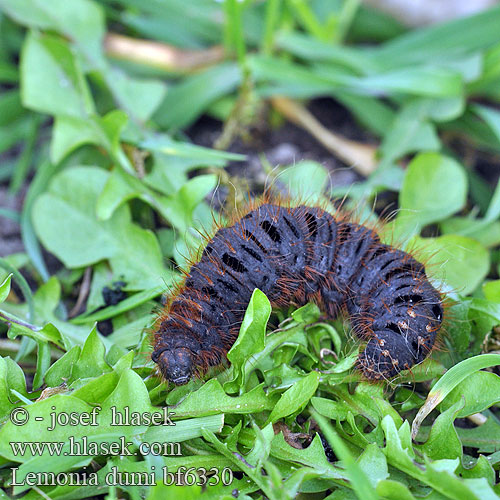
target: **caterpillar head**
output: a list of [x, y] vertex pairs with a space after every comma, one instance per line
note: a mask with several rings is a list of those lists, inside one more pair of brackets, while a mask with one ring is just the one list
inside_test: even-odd
[[193, 364], [193, 355], [189, 348], [182, 347], [175, 348], [162, 350], [158, 353], [154, 352], [152, 356], [153, 361], [156, 362], [161, 373], [165, 379], [172, 382], [176, 385], [184, 385], [190, 380], [193, 374], [194, 365]]

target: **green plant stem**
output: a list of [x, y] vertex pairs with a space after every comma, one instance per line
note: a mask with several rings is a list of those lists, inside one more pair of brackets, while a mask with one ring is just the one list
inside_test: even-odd
[[347, 34], [357, 13], [361, 3], [361, 0], [346, 0], [338, 17], [336, 25], [336, 29], [334, 33], [334, 42], [338, 44], [342, 43], [344, 41]]
[[278, 19], [279, 19], [281, 7], [281, 0], [268, 0], [266, 7], [265, 20], [264, 35], [262, 39], [261, 49], [264, 54], [269, 55], [273, 52], [274, 36]]
[[246, 51], [241, 14], [243, 6], [236, 0], [226, 0], [224, 4], [225, 10], [224, 44], [229, 54], [236, 54], [239, 65], [244, 69], [246, 62]]
[[314, 13], [308, 4], [303, 0], [290, 0], [289, 3], [290, 6], [295, 13], [301, 25], [312, 35], [322, 41], [327, 41], [324, 28], [318, 21]]
[[0, 320], [1, 320], [9, 324], [14, 323], [29, 329], [35, 332], [39, 331], [42, 329], [38, 327], [22, 320], [18, 318], [15, 318], [9, 314], [4, 312], [0, 311]]

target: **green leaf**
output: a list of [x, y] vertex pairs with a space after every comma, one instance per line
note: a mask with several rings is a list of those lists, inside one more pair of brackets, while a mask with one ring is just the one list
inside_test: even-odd
[[95, 209], [98, 195], [102, 191], [109, 174], [101, 169], [93, 167], [73, 167], [62, 172], [53, 179], [48, 191], [38, 198], [34, 207], [33, 220], [36, 231], [45, 247], [57, 256], [69, 269], [90, 265], [104, 259], [109, 259], [115, 276], [122, 277], [127, 283], [128, 289], [143, 289], [157, 287], [171, 274], [163, 267], [161, 251], [157, 240], [153, 233], [147, 231], [132, 223], [129, 207], [124, 205], [117, 209], [109, 220], [99, 221], [96, 216]]
[[[127, 406], [130, 411], [140, 412], [151, 412], [158, 411], [158, 408], [152, 406], [149, 398], [148, 391], [142, 378], [131, 369], [123, 370], [117, 385], [114, 390], [102, 403], [102, 410], [100, 414], [100, 432], [113, 430], [111, 415], [112, 408], [115, 407], [117, 411], [122, 412]], [[143, 425], [129, 425], [125, 424], [117, 427], [123, 434], [128, 435], [145, 430]]]
[[202, 387], [195, 391], [190, 393], [174, 410], [177, 417], [193, 417], [210, 415], [222, 413], [230, 413], [245, 414], [267, 410], [271, 410], [274, 406], [273, 398], [266, 395], [263, 390], [262, 385], [257, 386], [250, 391], [239, 397], [232, 397], [227, 395], [224, 391], [218, 380], [214, 378], [205, 383]]
[[80, 378], [74, 381], [72, 381], [69, 387], [71, 391], [71, 395], [80, 399], [85, 402], [94, 406], [99, 405], [114, 391], [119, 381], [119, 377], [124, 373], [119, 373], [115, 371], [111, 371], [98, 376], [94, 378]]
[[379, 482], [388, 478], [389, 476], [387, 461], [386, 457], [380, 449], [375, 443], [370, 443], [360, 456], [358, 460], [358, 464], [362, 470], [366, 475], [372, 486], [376, 487]]
[[8, 295], [9, 297], [12, 274], [9, 274], [5, 279], [0, 286], [0, 303], [4, 302], [7, 299]]
[[436, 279], [444, 280], [455, 290], [463, 295], [471, 294], [483, 281], [490, 269], [489, 252], [477, 241], [467, 237], [455, 235], [445, 235], [435, 238], [422, 238], [416, 237], [411, 240], [410, 246], [426, 264], [429, 275]]
[[35, 317], [37, 325], [45, 325], [43, 328], [38, 326], [26, 326], [22, 317], [20, 322], [13, 322], [9, 334], [13, 337], [18, 334], [30, 337], [36, 340], [42, 340], [52, 342], [61, 347], [68, 349], [75, 345], [81, 345], [87, 336], [91, 326], [82, 327], [73, 325], [61, 319], [57, 316], [55, 311], [60, 301], [61, 289], [59, 281], [53, 276], [37, 290], [33, 297], [34, 301]]
[[170, 89], [154, 116], [155, 121], [164, 129], [179, 129], [184, 128], [190, 124], [212, 103], [218, 98], [233, 91], [240, 82], [241, 78], [240, 68], [234, 63], [224, 63], [208, 69], [199, 74], [191, 76]]
[[471, 323], [469, 320], [469, 304], [465, 302], [459, 302], [451, 304], [447, 312], [450, 318], [453, 318], [453, 322], [449, 327], [449, 336], [457, 352], [462, 353], [468, 348], [470, 342], [470, 338], [472, 327]]
[[471, 428], [457, 428], [457, 431], [462, 444], [465, 447], [470, 447], [477, 448], [478, 452], [489, 453], [498, 452], [500, 445], [500, 424], [495, 416], [491, 415], [482, 425]]
[[494, 280], [483, 283], [482, 288], [483, 293], [485, 297], [488, 301], [496, 302], [500, 302], [500, 280]]
[[480, 316], [484, 317], [485, 315], [489, 316], [496, 321], [500, 323], [500, 304], [485, 299], [477, 298], [473, 298], [469, 300], [470, 310], [478, 312]]
[[244, 387], [245, 383], [245, 365], [247, 360], [255, 353], [261, 352], [264, 348], [267, 323], [271, 313], [271, 305], [265, 294], [258, 289], [255, 289], [246, 310], [238, 337], [228, 353], [227, 358], [231, 363], [234, 376], [233, 380], [225, 383], [224, 388], [229, 392], [237, 392], [238, 388]]
[[246, 461], [251, 465], [257, 468], [261, 468], [268, 458], [271, 448], [271, 442], [274, 437], [273, 425], [270, 423], [261, 429], [257, 425], [253, 425], [253, 429], [255, 432], [256, 437], [253, 448], [251, 450], [245, 457]]
[[[8, 260], [0, 257], [0, 268], [4, 269], [8, 272], [12, 274], [16, 283], [20, 288], [26, 302], [28, 306], [28, 317], [27, 315], [29, 321], [34, 321], [34, 304], [33, 297], [30, 286], [24, 277], [17, 268], [10, 264]], [[3, 302], [0, 298], [0, 303]]]
[[444, 459], [433, 461], [426, 459], [423, 465], [414, 461], [415, 456], [411, 444], [410, 430], [407, 420], [397, 431], [393, 421], [390, 417], [386, 417], [382, 423], [386, 439], [386, 446], [383, 450], [388, 460], [389, 465], [396, 467], [421, 483], [426, 484], [445, 497], [460, 500], [464, 498], [470, 498], [476, 500], [486, 498], [494, 500], [495, 496], [492, 489], [484, 479], [479, 481], [473, 480], [463, 480], [454, 473], [460, 462], [458, 458], [454, 460]]
[[285, 441], [284, 434], [280, 432], [272, 439], [270, 455], [279, 459], [308, 466], [321, 471], [327, 477], [339, 479], [344, 477], [344, 473], [332, 465], [327, 459], [323, 445], [318, 434], [315, 435], [310, 445], [304, 449], [298, 449], [293, 447]]
[[376, 69], [373, 65], [370, 57], [367, 57], [364, 51], [355, 48], [351, 46], [336, 46], [296, 31], [286, 31], [278, 32], [276, 42], [277, 46], [309, 61], [315, 60], [322, 61], [326, 61], [348, 67], [356, 73], [367, 73], [372, 72]]
[[415, 454], [412, 447], [410, 431], [408, 421], [404, 421], [398, 430], [392, 417], [388, 415], [382, 420], [381, 425], [385, 435], [386, 441], [386, 445], [383, 451], [387, 458], [390, 464], [408, 473], [413, 469], [413, 461]]
[[53, 325], [49, 323], [42, 328], [25, 326], [21, 323], [12, 322], [8, 334], [9, 338], [13, 339], [20, 335], [28, 337], [38, 342], [51, 342], [62, 348], [62, 338], [57, 328]]
[[0, 357], [0, 420], [3, 420], [10, 412], [14, 408], [19, 405], [18, 398], [13, 394], [12, 389], [27, 397], [26, 384], [24, 373], [19, 365], [9, 357]]
[[74, 379], [83, 378], [96, 377], [106, 372], [111, 371], [111, 367], [109, 367], [105, 361], [105, 348], [101, 340], [99, 339], [96, 328], [94, 327], [88, 336], [84, 344], [79, 357], [78, 360], [73, 367], [72, 375]]
[[384, 139], [380, 149], [383, 165], [389, 165], [394, 161], [408, 153], [424, 150], [428, 151], [440, 149], [441, 145], [437, 134], [434, 125], [428, 121], [428, 108], [426, 103], [421, 100], [417, 99], [404, 104], [391, 122], [383, 128], [384, 135]]
[[121, 151], [119, 143], [120, 133], [127, 122], [127, 116], [122, 110], [115, 110], [110, 112], [102, 118], [98, 116], [94, 115], [85, 119], [72, 116], [60, 115], [56, 116], [51, 144], [51, 158], [54, 163], [58, 163], [70, 153], [79, 147], [85, 144], [95, 144], [104, 147], [110, 154], [114, 158], [120, 160]]
[[50, 365], [51, 361], [50, 345], [47, 341], [37, 340], [37, 357], [36, 370], [35, 375], [33, 381], [33, 389], [37, 389], [41, 387], [43, 383], [45, 375]]
[[412, 425], [412, 437], [415, 437], [422, 422], [429, 413], [447, 397], [450, 393], [458, 384], [477, 371], [488, 367], [500, 364], [500, 355], [496, 354], [484, 354], [469, 358], [460, 362], [445, 373], [433, 387], [427, 397], [426, 401], [417, 414]]
[[59, 32], [65, 35], [69, 39], [75, 41], [79, 47], [89, 58], [99, 62], [102, 56], [102, 43], [105, 31], [104, 18], [102, 10], [95, 2], [88, 0], [73, 0], [70, 4], [64, 0], [52, 0], [50, 4], [41, 0], [0, 0], [0, 6], [19, 23], [32, 27]]
[[466, 202], [467, 188], [467, 179], [463, 167], [454, 160], [437, 153], [421, 153], [409, 164], [400, 194], [399, 202], [401, 210], [396, 221], [398, 226], [409, 227], [415, 231], [419, 231], [423, 226], [442, 220], [460, 210]]
[[[386, 104], [376, 98], [356, 95], [348, 92], [336, 92], [336, 99], [338, 100], [352, 112], [358, 121], [379, 136], [384, 136], [391, 127], [393, 123], [396, 113]], [[436, 136], [433, 142], [439, 142]]]
[[5, 61], [0, 61], [0, 82], [5, 83], [9, 83], [13, 84], [18, 83], [19, 77], [18, 72], [16, 66]]
[[23, 107], [21, 103], [19, 89], [14, 89], [9, 91], [3, 91], [0, 97], [0, 128], [10, 124], [18, 119], [22, 116], [24, 112]]
[[176, 421], [174, 426], [165, 427], [160, 425], [150, 426], [142, 438], [142, 442], [153, 443], [163, 442], [168, 431], [168, 440], [173, 443], [185, 441], [202, 436], [201, 428], [205, 428], [215, 433], [221, 432], [224, 422], [224, 415], [219, 414], [210, 416], [188, 419], [180, 421]]
[[454, 405], [460, 403], [460, 407], [458, 412], [456, 418], [461, 418], [466, 417], [475, 413], [479, 413], [500, 401], [500, 377], [493, 373], [483, 371], [479, 371], [471, 374], [451, 391], [440, 406], [441, 411], [446, 410]]
[[274, 498], [270, 481], [262, 477], [261, 468], [257, 468], [250, 464], [239, 454], [231, 452], [225, 443], [221, 443], [214, 434], [214, 433], [207, 430], [203, 430], [203, 437], [216, 449], [218, 453], [231, 461], [236, 468], [246, 473], [264, 492], [269, 498]]
[[[292, 312], [291, 317], [298, 323], [309, 324], [317, 322], [321, 316], [321, 312], [317, 305], [313, 303], [309, 303]], [[332, 335], [337, 336], [336, 332], [333, 328]], [[340, 350], [340, 346], [334, 346]], [[325, 322], [324, 326], [328, 325]]]
[[269, 422], [275, 422], [302, 409], [307, 404], [309, 400], [315, 393], [319, 383], [319, 374], [313, 371], [301, 379], [286, 391], [282, 395], [274, 407], [268, 419]]
[[439, 223], [441, 230], [443, 234], [457, 234], [463, 236], [467, 236], [476, 240], [484, 246], [490, 248], [500, 244], [500, 221], [493, 221], [489, 222], [484, 219], [479, 220], [466, 217], [452, 217]]
[[103, 308], [94, 313], [81, 315], [71, 320], [72, 324], [86, 324], [106, 320], [133, 309], [142, 304], [143, 304], [156, 297], [165, 291], [165, 285], [159, 286], [136, 293], [128, 297], [116, 305]]
[[469, 468], [462, 467], [461, 476], [467, 478], [485, 478], [491, 487], [495, 485], [495, 471], [492, 465], [489, 461], [484, 455], [480, 455], [477, 460], [474, 466]]
[[262, 95], [270, 95], [283, 94], [294, 97], [310, 97], [337, 91], [355, 93], [363, 95], [390, 95], [404, 92], [410, 95], [448, 98], [459, 97], [463, 92], [463, 79], [459, 72], [452, 68], [440, 67], [407, 67], [395, 69], [384, 73], [360, 76], [354, 75], [342, 66], [319, 63], [310, 68], [269, 56], [255, 55], [248, 58], [248, 62], [257, 81], [270, 81], [272, 85], [261, 90]]
[[94, 112], [93, 102], [89, 90], [78, 62], [69, 48], [68, 44], [52, 36], [32, 33], [27, 36], [23, 49], [21, 63], [22, 84], [21, 88], [23, 105], [36, 111], [56, 115], [70, 116], [84, 119]]
[[422, 99], [422, 104], [426, 107], [428, 117], [436, 122], [446, 122], [458, 118], [463, 114], [465, 107], [465, 99], [463, 95], [455, 97], [446, 97]]
[[379, 481], [376, 489], [377, 493], [385, 499], [390, 500], [415, 500], [415, 498], [409, 490], [407, 486], [402, 483], [398, 481], [388, 479]]
[[103, 189], [98, 198], [96, 208], [97, 218], [101, 220], [108, 220], [119, 206], [129, 200], [135, 198], [139, 198], [148, 203], [154, 206], [155, 204], [154, 196], [148, 188], [136, 177], [126, 172], [122, 169], [118, 167], [113, 169]]
[[457, 418], [457, 414], [463, 406], [463, 401], [456, 401], [455, 404], [450, 405], [447, 411], [443, 412], [434, 420], [429, 437], [425, 443], [421, 445], [421, 450], [430, 458], [434, 460], [443, 459], [452, 459], [457, 458], [462, 459], [462, 446], [454, 426], [454, 419]]
[[69, 350], [60, 358], [50, 366], [45, 375], [45, 381], [48, 387], [55, 387], [60, 385], [65, 382], [72, 380], [72, 376], [73, 368], [80, 358], [81, 348], [80, 346], [75, 346]]
[[206, 175], [199, 175], [186, 182], [175, 194], [168, 198], [160, 200], [157, 206], [163, 216], [175, 227], [184, 233], [188, 227], [194, 225], [193, 218], [194, 210], [203, 200], [217, 185], [217, 176], [210, 174]]
[[146, 80], [133, 78], [123, 72], [113, 68], [108, 68], [104, 74], [107, 83], [112, 92], [117, 103], [129, 114], [137, 120], [143, 122], [149, 119], [161, 103], [166, 91], [165, 85], [161, 81], [150, 79]]
[[439, 64], [445, 64], [451, 60], [467, 55], [476, 50], [488, 47], [497, 42], [497, 28], [500, 21], [500, 8], [496, 7], [470, 16], [409, 32], [393, 39], [371, 52], [374, 57], [373, 63], [379, 64], [381, 67], [390, 68], [412, 65], [429, 64], [433, 62]]
[[[343, 83], [345, 90], [371, 95], [383, 95], [400, 92], [412, 95], [448, 98], [459, 97], [463, 92], [463, 80], [458, 72], [442, 67], [410, 67], [398, 68], [388, 72], [365, 76], [364, 78], [346, 77]], [[324, 76], [331, 75], [333, 84], [338, 81], [338, 68], [323, 66], [315, 68], [317, 73]]]
[[498, 140], [500, 140], [500, 113], [496, 109], [477, 104], [474, 104], [471, 106], [473, 111], [477, 114], [484, 120], [491, 130], [494, 133]]
[[163, 134], [152, 134], [138, 145], [145, 149], [162, 153], [166, 155], [182, 158], [186, 158], [200, 161], [197, 165], [202, 166], [213, 166], [211, 165], [221, 166], [225, 165], [228, 160], [241, 161], [246, 160], [244, 155], [222, 151], [215, 150], [184, 142], [175, 141], [167, 135]]
[[337, 79], [336, 85], [332, 81], [332, 77], [329, 78], [311, 71], [307, 68], [295, 63], [293, 63], [282, 58], [258, 55], [252, 55], [247, 58], [248, 64], [252, 72], [253, 77], [259, 82], [271, 82], [270, 87], [263, 87], [259, 89], [260, 96], [265, 96], [283, 94], [292, 97], [309, 97], [328, 94], [336, 88], [343, 90], [340, 83], [345, 83], [345, 72], [335, 75]]
[[116, 168], [112, 172], [97, 201], [97, 215], [99, 219], [108, 220], [119, 205], [130, 199], [139, 198], [155, 209], [168, 221], [183, 234], [191, 227], [195, 225], [193, 219], [194, 211], [204, 199], [217, 186], [217, 177], [211, 174], [207, 175], [199, 175], [184, 182], [178, 191], [167, 197], [158, 194], [134, 176], [120, 168]]
[[334, 400], [318, 397], [311, 397], [311, 403], [314, 409], [320, 414], [327, 417], [332, 420], [346, 420], [348, 413], [353, 410], [348, 404], [341, 401], [332, 401]]
[[302, 161], [292, 166], [284, 167], [279, 175], [279, 181], [286, 184], [291, 195], [299, 199], [307, 200], [312, 203], [323, 194], [329, 177], [329, 173], [325, 167], [319, 163], [312, 161]]
[[[384, 396], [382, 387], [367, 383], [359, 383], [352, 395], [345, 385], [339, 385], [334, 388], [333, 393], [338, 401], [338, 411], [341, 412], [346, 409], [355, 415], [359, 414], [363, 416], [375, 426], [388, 414], [399, 426], [402, 422], [402, 418], [391, 405]], [[319, 409], [323, 411], [328, 409], [324, 402], [320, 402]], [[313, 405], [318, 403], [315, 397], [315, 402]]]
[[[168, 196], [177, 192], [187, 180], [187, 173], [203, 164], [203, 160], [178, 157], [166, 155], [157, 151], [152, 154], [153, 162], [152, 169], [143, 179], [144, 183], [148, 186]], [[220, 163], [216, 161], [214, 162], [207, 162], [207, 164], [212, 163], [212, 167]], [[222, 160], [220, 164], [225, 164]]]

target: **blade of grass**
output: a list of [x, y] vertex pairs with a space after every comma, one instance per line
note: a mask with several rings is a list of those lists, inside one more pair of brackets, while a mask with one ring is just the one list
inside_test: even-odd
[[281, 9], [281, 0], [268, 0], [266, 8], [265, 19], [264, 35], [261, 42], [261, 50], [264, 54], [269, 55], [272, 53], [273, 49], [274, 41], [276, 30], [276, 26], [280, 15]]
[[372, 58], [363, 51], [355, 47], [339, 46], [332, 46], [331, 44], [323, 42], [301, 33], [293, 32], [279, 32], [276, 38], [276, 45], [280, 48], [285, 50], [296, 56], [304, 59], [309, 62], [318, 61], [329, 62], [346, 67], [356, 74], [362, 75], [375, 73], [379, 71], [377, 65], [372, 62]]
[[427, 64], [433, 61], [446, 61], [455, 56], [466, 54], [479, 49], [488, 47], [498, 41], [498, 28], [500, 21], [500, 7], [495, 7], [475, 15], [446, 23], [412, 31], [388, 42], [379, 48], [375, 48], [372, 53], [375, 61], [383, 68], [394, 68], [422, 63]]
[[318, 21], [315, 14], [307, 2], [303, 0], [289, 0], [288, 3], [289, 7], [293, 10], [300, 24], [312, 35], [316, 38], [323, 41], [329, 41], [330, 36], [326, 29]]
[[81, 315], [72, 319], [70, 323], [77, 324], [85, 324], [91, 322], [102, 321], [111, 318], [134, 308], [160, 295], [165, 289], [163, 286], [158, 286], [135, 294], [127, 298], [114, 306], [110, 306], [92, 314]]
[[201, 115], [206, 108], [219, 98], [234, 91], [241, 82], [241, 71], [238, 65], [233, 62], [225, 62], [197, 74], [191, 75], [183, 80], [178, 84], [170, 88], [163, 101], [155, 112], [154, 119], [162, 128], [178, 130], [188, 126]]
[[235, 53], [239, 64], [242, 69], [245, 65], [246, 59], [246, 51], [242, 21], [242, 15], [243, 4], [237, 0], [225, 0], [224, 6], [225, 8], [225, 24], [224, 37], [226, 48], [229, 49], [229, 53]]
[[412, 439], [415, 439], [421, 424], [426, 417], [437, 405], [441, 403], [452, 390], [461, 382], [473, 373], [484, 368], [500, 365], [500, 354], [482, 354], [462, 361], [448, 370], [432, 388], [427, 397], [425, 404], [421, 407], [414, 420], [412, 426]]
[[361, 0], [346, 0], [343, 5], [338, 20], [336, 28], [334, 35], [334, 41], [338, 44], [342, 43], [345, 39], [348, 32], [356, 15], [361, 4]]

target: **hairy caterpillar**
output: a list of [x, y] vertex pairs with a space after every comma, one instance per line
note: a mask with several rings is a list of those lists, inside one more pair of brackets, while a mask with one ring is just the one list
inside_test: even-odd
[[170, 298], [155, 327], [152, 357], [164, 378], [178, 385], [187, 383], [192, 376], [205, 373], [209, 367], [220, 364], [235, 341], [247, 306], [254, 288], [259, 288], [267, 295], [273, 306], [279, 307], [294, 302], [299, 306], [314, 301], [333, 320], [342, 310], [347, 311], [356, 336], [367, 343], [358, 357], [358, 366], [368, 379], [388, 378], [423, 361], [432, 349], [442, 322], [443, 308], [441, 295], [429, 282], [423, 265], [403, 251], [382, 243], [374, 230], [332, 215], [319, 207], [300, 206], [290, 207], [279, 204], [265, 203], [250, 211], [231, 226], [220, 228], [207, 244], [198, 262], [193, 265], [184, 282]]

